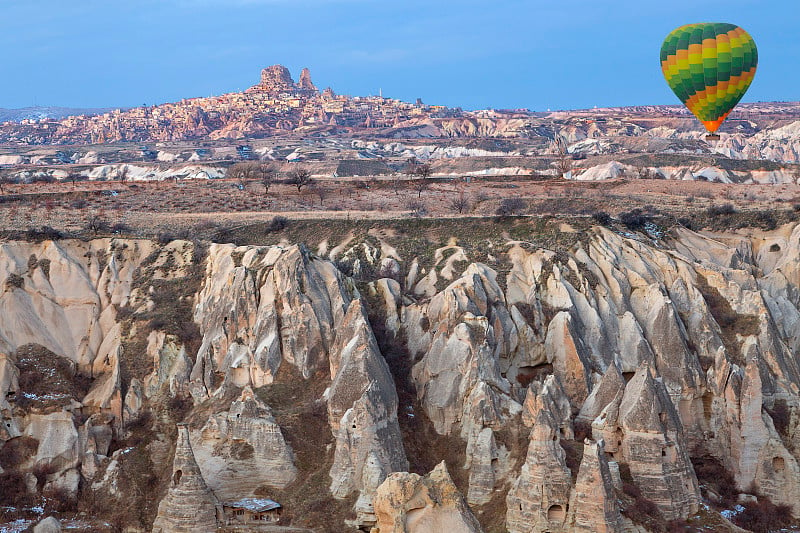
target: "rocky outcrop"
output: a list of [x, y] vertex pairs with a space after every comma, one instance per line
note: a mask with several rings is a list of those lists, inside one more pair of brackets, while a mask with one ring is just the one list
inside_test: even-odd
[[372, 501], [373, 493], [389, 473], [408, 469], [397, 417], [397, 397], [389, 370], [377, 347], [360, 300], [354, 300], [345, 315], [332, 350], [331, 368], [332, 382], [327, 394], [329, 417], [336, 440], [334, 461], [330, 474], [332, 479], [330, 490], [335, 497], [344, 497], [355, 491], [360, 492], [356, 507], [359, 523], [374, 524]]
[[569, 517], [567, 521], [570, 531], [580, 532], [581, 531], [602, 533], [624, 531], [622, 518], [617, 498], [617, 486], [614, 482], [604, 449], [604, 444], [602, 440], [597, 442], [585, 442], [582, 460], [569, 505]]
[[277, 94], [284, 92], [292, 92], [295, 88], [295, 84], [288, 69], [284, 66], [280, 65], [273, 65], [262, 70], [261, 73], [260, 83], [250, 90], [257, 90]]
[[310, 72], [308, 68], [303, 68], [300, 75], [297, 85], [299, 89], [306, 91], [311, 91], [316, 93], [318, 90], [316, 86], [312, 83]]
[[543, 533], [549, 531], [561, 531], [566, 527], [567, 511], [570, 506], [570, 494], [573, 486], [572, 475], [565, 461], [565, 452], [560, 443], [558, 425], [549, 412], [543, 409], [538, 412], [533, 424], [526, 459], [522, 467], [518, 478], [513, 484], [506, 500], [507, 509], [506, 526], [511, 533]]
[[477, 533], [483, 531], [450, 477], [443, 461], [424, 477], [415, 474], [403, 473], [392, 473], [378, 488], [374, 502], [377, 525], [376, 529], [382, 533], [426, 533], [436, 531], [459, 533]]
[[610, 439], [607, 450], [616, 460], [627, 464], [634, 480], [646, 498], [654, 502], [667, 519], [683, 519], [698, 509], [700, 499], [698, 483], [688, 455], [681, 422], [664, 386], [654, 378], [648, 365], [643, 365], [629, 382], [617, 407], [604, 411], [595, 422], [594, 429], [596, 433]]
[[51, 516], [42, 520], [33, 527], [33, 533], [61, 533], [62, 529], [60, 522], [55, 517]]
[[[227, 245], [213, 245], [210, 250], [207, 274], [208, 280], [198, 298], [195, 316], [203, 333], [203, 341], [191, 374], [192, 393], [198, 401], [211, 397], [230, 387], [251, 387], [270, 386], [283, 365], [290, 365], [305, 378], [331, 380], [323, 400], [327, 403], [329, 421], [336, 445], [331, 471], [331, 494], [340, 499], [357, 492], [356, 509], [360, 523], [373, 523], [371, 501], [373, 492], [389, 473], [408, 468], [397, 418], [397, 396], [390, 371], [378, 348], [357, 292], [332, 264], [314, 257], [301, 247], [237, 248]], [[221, 383], [217, 379], [218, 374], [225, 376]]]
[[[668, 519], [683, 519], [698, 510], [701, 486], [689, 458], [710, 456], [731, 473], [737, 487], [794, 507], [800, 499], [800, 457], [797, 450], [800, 368], [794, 354], [800, 347], [800, 227], [789, 226], [764, 235], [714, 237], [681, 229], [659, 239], [595, 228], [568, 250], [544, 250], [509, 242], [505, 263], [475, 261], [466, 248], [450, 242], [427, 261], [356, 242], [377, 268], [390, 255], [394, 274], [410, 270], [401, 282], [384, 278], [366, 286], [372, 313], [352, 282], [331, 263], [299, 246], [210, 245], [202, 286], [192, 298], [201, 343], [195, 353], [176, 336], [157, 330], [139, 335], [134, 354], [125, 335], [135, 335], [139, 324], [118, 324], [118, 311], [152, 313], [154, 289], [141, 281], [142, 273], [181, 281], [191, 260], [190, 244], [103, 240], [81, 243], [4, 243], [0, 248], [3, 318], [0, 322], [0, 439], [26, 443], [32, 451], [18, 467], [31, 478], [34, 467], [48, 470], [44, 487], [77, 492], [80, 485], [101, 489], [120, 499], [127, 447], [115, 446], [148, 420], [161, 425], [169, 411], [189, 411], [195, 469], [207, 482], [191, 489], [206, 510], [214, 507], [211, 489], [226, 499], [254, 496], [256, 492], [291, 491], [306, 480], [307, 461], [294, 461], [304, 443], [295, 408], [308, 405], [325, 433], [314, 483], [324, 498], [351, 499], [355, 525], [387, 528], [472, 527], [462, 503], [443, 508], [429, 481], [396, 472], [410, 469], [404, 449], [415, 449], [414, 465], [424, 464], [447, 442], [459, 468], [459, 483], [468, 506], [498, 505], [498, 495], [508, 490], [503, 511], [509, 531], [623, 530], [632, 526], [619, 516], [628, 499], [616, 496], [622, 474]], [[51, 352], [69, 377], [88, 373], [86, 387], [50, 405], [31, 392], [31, 375], [15, 354], [34, 341]], [[171, 487], [158, 522], [188, 519], [171, 502], [180, 489]], [[164, 464], [169, 448], [156, 439], [142, 450], [157, 464]], [[402, 440], [435, 434], [436, 445], [422, 451]], [[386, 319], [379, 345], [369, 320]], [[153, 370], [131, 377], [132, 361]], [[392, 376], [386, 357], [409, 374]], [[403, 349], [382, 355], [383, 342]], [[394, 382], [404, 383], [400, 403]], [[152, 402], [171, 402], [159, 410]]]
[[244, 494], [252, 494], [262, 485], [278, 488], [284, 488], [295, 479], [297, 473], [291, 448], [285, 441], [281, 431], [268, 406], [257, 398], [250, 387], [245, 387], [239, 398], [230, 404], [229, 410], [211, 415], [205, 425], [198, 431], [192, 432], [192, 445], [195, 457], [210, 489], [222, 500], [234, 500]]
[[215, 531], [218, 525], [222, 523], [222, 509], [213, 492], [209, 489], [195, 460], [190, 441], [188, 427], [184, 425], [178, 425], [178, 437], [169, 488], [166, 495], [159, 504], [157, 517], [153, 525], [153, 533], [188, 533], [200, 531]]

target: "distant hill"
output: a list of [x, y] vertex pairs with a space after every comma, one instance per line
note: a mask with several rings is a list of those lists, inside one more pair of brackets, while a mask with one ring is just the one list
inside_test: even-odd
[[82, 115], [95, 115], [102, 114], [115, 108], [91, 108], [87, 109], [79, 108], [55, 107], [45, 106], [30, 107], [11, 109], [0, 108], [0, 122], [20, 122], [27, 119], [39, 120], [44, 119], [50, 119], [59, 120], [69, 116]]

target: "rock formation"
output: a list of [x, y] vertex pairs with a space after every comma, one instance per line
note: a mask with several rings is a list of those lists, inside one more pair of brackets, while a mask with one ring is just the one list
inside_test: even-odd
[[273, 65], [261, 71], [260, 83], [250, 90], [262, 91], [274, 94], [278, 94], [284, 92], [291, 92], [295, 90], [295, 84], [288, 69], [281, 65]]
[[[320, 502], [328, 498], [348, 501], [342, 517], [361, 527], [381, 527], [381, 531], [478, 530], [469, 504], [485, 519], [487, 503], [503, 514], [509, 532], [621, 531], [639, 527], [623, 515], [629, 499], [617, 496], [622, 483], [635, 487], [666, 519], [686, 519], [699, 509], [702, 486], [714, 480], [697, 479], [692, 459], [711, 458], [730, 474], [736, 489], [788, 505], [800, 516], [800, 225], [788, 225], [768, 234], [711, 236], [681, 229], [656, 242], [646, 236], [593, 228], [569, 249], [552, 251], [508, 243], [504, 276], [490, 257], [452, 243], [428, 257], [401, 257], [387, 246], [351, 241], [330, 254], [363, 261], [361, 286], [300, 245], [238, 246], [213, 243], [201, 265], [191, 243], [177, 241], [163, 246], [146, 240], [4, 242], [0, 246], [0, 461], [21, 449], [21, 460], [2, 464], [4, 479], [15, 480], [26, 497], [53, 489], [84, 497], [92, 490], [101, 496], [146, 507], [126, 480], [133, 455], [144, 464], [167, 465], [171, 445], [158, 428], [173, 416], [192, 423], [180, 429], [170, 485], [154, 524], [165, 532], [215, 527], [219, 515], [213, 490], [226, 500], [285, 490], [289, 495], [311, 479]], [[191, 292], [168, 299], [169, 306], [182, 306], [190, 333], [172, 330], [152, 318], [171, 288], [188, 286], [190, 272], [200, 273]], [[401, 473], [434, 458], [446, 442], [457, 490], [441, 464], [427, 477]], [[385, 263], [403, 282], [387, 278], [362, 280]], [[294, 524], [313, 527], [286, 509]], [[315, 423], [313, 435], [298, 423]], [[430, 448], [411, 439], [431, 438]], [[36, 387], [47, 374], [47, 391]], [[402, 348], [381, 354], [382, 345]]]
[[[191, 376], [195, 398], [208, 398], [226, 386], [255, 387], [271, 384], [283, 365], [290, 365], [306, 379], [325, 373], [330, 384], [325, 397], [317, 399], [327, 403], [329, 421], [336, 444], [331, 471], [331, 493], [339, 499], [358, 493], [356, 505], [359, 521], [365, 524], [373, 522], [371, 500], [373, 492], [389, 473], [408, 468], [397, 419], [397, 397], [390, 371], [379, 351], [362, 305], [352, 287], [330, 263], [315, 258], [300, 247], [244, 248], [237, 250], [228, 245], [213, 245], [210, 250], [207, 274], [209, 279], [199, 296], [195, 315], [203, 333], [203, 341]], [[226, 381], [216, 384], [215, 373], [223, 373]], [[233, 258], [240, 253], [241, 265], [237, 266]]]
[[201, 531], [215, 531], [218, 525], [222, 523], [222, 509], [213, 492], [209, 489], [195, 460], [190, 441], [188, 426], [178, 425], [178, 437], [173, 464], [171, 480], [167, 494], [160, 502], [156, 519], [153, 525], [153, 533], [187, 533]]
[[607, 450], [619, 461], [628, 464], [634, 480], [646, 498], [654, 502], [666, 518], [670, 520], [683, 517], [697, 510], [699, 502], [699, 488], [688, 454], [680, 420], [662, 384], [652, 377], [649, 366], [643, 365], [627, 385], [614, 417], [611, 411], [603, 412], [593, 429], [612, 440]]
[[62, 529], [60, 522], [55, 517], [51, 516], [42, 520], [33, 527], [33, 533], [61, 533]]
[[239, 399], [231, 403], [228, 411], [213, 414], [202, 428], [192, 435], [194, 455], [210, 488], [219, 499], [226, 500], [235, 500], [243, 494], [250, 494], [263, 484], [283, 489], [296, 478], [297, 470], [294, 464], [292, 450], [285, 441], [280, 428], [271, 413], [269, 407], [257, 398], [249, 387], [245, 387]]
[[315, 93], [319, 90], [316, 87], [312, 82], [310, 72], [308, 68], [303, 68], [300, 75], [298, 82], [298, 88], [305, 91], [311, 91]]
[[423, 478], [416, 474], [402, 473], [393, 473], [381, 484], [376, 493], [374, 503], [377, 520], [377, 530], [381, 533], [426, 533], [436, 531], [458, 533], [477, 533], [483, 531], [450, 477], [443, 461]]
[[583, 456], [575, 485], [569, 505], [568, 530], [577, 532], [581, 531], [603, 533], [624, 531], [622, 518], [617, 500], [616, 488], [604, 450], [604, 444], [602, 440], [597, 442], [587, 442], [584, 447]]
[[552, 416], [546, 410], [541, 410], [536, 417], [531, 431], [526, 459], [521, 469], [519, 476], [512, 486], [506, 501], [507, 509], [506, 525], [510, 533], [542, 533], [548, 531], [560, 531], [565, 529], [568, 510], [570, 506], [570, 494], [573, 486], [572, 475], [565, 462], [565, 451], [560, 445], [558, 427]]

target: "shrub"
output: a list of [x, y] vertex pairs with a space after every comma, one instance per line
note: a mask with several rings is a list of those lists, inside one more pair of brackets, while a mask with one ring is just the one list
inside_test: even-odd
[[449, 203], [450, 208], [456, 211], [460, 214], [467, 210], [469, 210], [470, 206], [470, 202], [468, 198], [463, 194], [461, 194], [456, 197], [451, 199]]
[[732, 204], [728, 203], [720, 205], [713, 205], [707, 208], [707, 212], [708, 216], [712, 217], [716, 217], [722, 215], [728, 215], [735, 214], [736, 210]]
[[33, 504], [37, 499], [28, 492], [24, 477], [21, 473], [13, 470], [0, 473], [0, 487], [3, 487], [0, 491], [0, 506], [17, 507], [27, 507]]
[[274, 232], [281, 231], [287, 227], [289, 223], [289, 219], [287, 217], [278, 215], [278, 216], [273, 217], [267, 229], [268, 232]]
[[680, 533], [690, 531], [694, 531], [685, 520], [673, 520], [667, 523], [667, 533]]
[[93, 214], [88, 217], [85, 226], [85, 230], [90, 231], [96, 235], [100, 232], [104, 232], [109, 230], [110, 226], [107, 220], [106, 220], [99, 214]]
[[166, 407], [171, 418], [175, 421], [182, 421], [193, 407], [191, 396], [180, 394], [176, 394], [168, 399]]
[[770, 231], [776, 229], [777, 225], [777, 221], [771, 212], [764, 210], [757, 212], [755, 216], [757, 224], [763, 229]]
[[62, 240], [65, 236], [63, 233], [49, 226], [42, 226], [40, 229], [30, 228], [26, 230], [25, 236], [25, 240], [29, 242], [41, 242], [45, 240]]
[[78, 512], [78, 501], [76, 495], [64, 488], [50, 488], [42, 492], [45, 499], [45, 508], [46, 512], [60, 512], [58, 513], [74, 512]]
[[644, 214], [642, 210], [638, 208], [635, 208], [627, 212], [623, 212], [619, 214], [620, 221], [627, 227], [632, 230], [636, 230], [642, 228], [644, 224], [650, 221], [652, 217], [648, 215]]
[[175, 236], [173, 233], [169, 232], [162, 232], [157, 235], [157, 239], [156, 239], [159, 244], [167, 244], [175, 240]]
[[691, 459], [692, 464], [698, 479], [701, 483], [710, 488], [720, 496], [721, 500], [720, 504], [725, 507], [730, 507], [735, 505], [738, 493], [735, 480], [733, 476], [716, 457], [707, 456], [696, 457]]
[[512, 216], [518, 214], [527, 208], [528, 206], [526, 201], [520, 198], [504, 198], [501, 202], [496, 211], [496, 215], [501, 216]]
[[132, 232], [132, 228], [128, 225], [123, 223], [115, 223], [111, 228], [112, 233], [119, 234], [128, 234]]
[[38, 183], [53, 183], [57, 180], [51, 176], [46, 174], [37, 174], [32, 176], [26, 181], [31, 184]]
[[787, 527], [793, 523], [790, 506], [784, 505], [776, 505], [765, 498], [760, 498], [758, 502], [750, 502], [743, 504], [744, 510], [736, 515], [733, 520], [736, 525], [745, 529], [758, 533], [765, 533]]
[[603, 211], [597, 211], [592, 214], [592, 218], [600, 225], [606, 226], [610, 225], [612, 221], [612, 217], [607, 213]]
[[5, 470], [14, 469], [37, 453], [39, 443], [37, 440], [27, 436], [21, 436], [8, 440], [0, 449], [0, 466]]
[[[632, 504], [625, 508], [623, 513], [630, 518], [646, 516], [658, 516], [659, 512], [658, 508], [656, 504], [640, 495], [641, 496], [635, 498]], [[626, 486], [631, 484], [625, 484]]]
[[575, 440], [579, 442], [583, 442], [587, 438], [592, 438], [593, 433], [592, 432], [591, 421], [586, 420], [582, 419], [575, 419], [574, 424], [574, 428]]
[[7, 288], [20, 288], [20, 289], [24, 287], [24, 278], [18, 274], [12, 273], [7, 277], [5, 284]]
[[405, 207], [411, 211], [411, 215], [415, 217], [421, 217], [427, 215], [427, 208], [423, 201], [417, 200], [411, 200], [406, 203]]

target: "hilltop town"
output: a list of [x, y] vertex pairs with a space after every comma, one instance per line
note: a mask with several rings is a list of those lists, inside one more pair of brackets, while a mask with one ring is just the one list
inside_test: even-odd
[[0, 142], [28, 144], [94, 144], [124, 141], [145, 142], [202, 139], [236, 139], [245, 137], [262, 138], [303, 130], [330, 134], [345, 133], [355, 128], [377, 129], [402, 127], [405, 122], [421, 118], [429, 119], [464, 116], [460, 109], [426, 105], [419, 100], [413, 104], [379, 96], [357, 97], [337, 95], [330, 87], [320, 92], [313, 83], [308, 69], [303, 69], [298, 82], [294, 82], [287, 67], [276, 65], [262, 70], [260, 82], [244, 91], [208, 97], [183, 99], [179, 102], [114, 111], [92, 116], [72, 116], [61, 120], [31, 119], [16, 123], [6, 123], [0, 126]]

